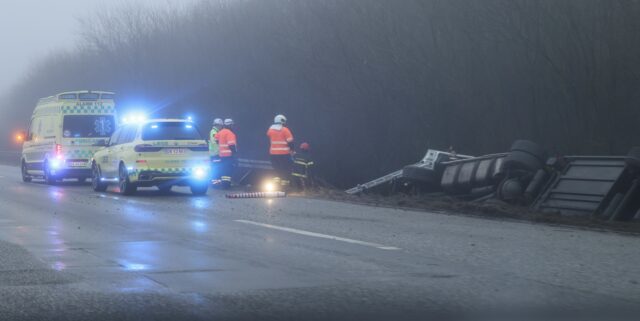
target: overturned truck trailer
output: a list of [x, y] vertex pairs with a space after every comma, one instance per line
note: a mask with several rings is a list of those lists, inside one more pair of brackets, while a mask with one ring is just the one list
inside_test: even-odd
[[431, 196], [448, 195], [467, 200], [484, 201], [492, 199], [498, 199], [515, 205], [528, 206], [537, 211], [559, 213], [563, 215], [592, 215], [598, 218], [612, 220], [629, 220], [640, 217], [640, 148], [635, 148], [626, 156], [585, 156], [549, 157], [545, 149], [530, 141], [520, 140], [513, 143], [509, 152], [476, 157], [434, 150], [429, 150], [422, 161], [348, 190], [349, 195], [370, 191], [384, 194], [391, 193], [404, 193], [418, 196], [426, 194]]
[[555, 171], [548, 185], [533, 204], [532, 209], [544, 212], [558, 212], [564, 215], [591, 215], [597, 218], [608, 220], [627, 221], [636, 218], [640, 218], [640, 148], [633, 148], [626, 157], [606, 156], [572, 156], [563, 158], [559, 170]]

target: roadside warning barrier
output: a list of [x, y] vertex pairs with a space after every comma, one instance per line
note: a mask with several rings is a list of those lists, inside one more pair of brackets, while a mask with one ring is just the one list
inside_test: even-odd
[[261, 198], [282, 198], [286, 197], [286, 193], [284, 192], [249, 192], [247, 193], [242, 193], [228, 194], [227, 193], [226, 198], [233, 199], [240, 199]]

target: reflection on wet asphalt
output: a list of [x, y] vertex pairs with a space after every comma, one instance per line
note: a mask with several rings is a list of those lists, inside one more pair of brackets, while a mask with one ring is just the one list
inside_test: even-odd
[[15, 167], [0, 166], [0, 234], [2, 259], [8, 263], [0, 266], [0, 314], [18, 317], [25, 311], [47, 314], [47, 308], [30, 309], [31, 305], [46, 306], [45, 302], [56, 302], [56, 310], [79, 316], [93, 315], [96, 319], [133, 314], [144, 318], [208, 319], [212, 316], [240, 318], [302, 316], [321, 319], [352, 318], [385, 319], [477, 309], [511, 309], [527, 307], [639, 306], [640, 300], [640, 248], [637, 237], [539, 225], [368, 207], [302, 198], [235, 200], [225, 199], [222, 192], [212, 191], [205, 197], [192, 197], [186, 188], [179, 188], [166, 196], [153, 189], [144, 189], [136, 196], [124, 197], [111, 190], [95, 194], [87, 184], [65, 183], [60, 186], [48, 186], [39, 183], [25, 184], [19, 181], [19, 172]]

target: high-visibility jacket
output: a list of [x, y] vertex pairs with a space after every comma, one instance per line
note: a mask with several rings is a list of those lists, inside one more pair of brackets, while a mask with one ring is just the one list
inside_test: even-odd
[[234, 156], [230, 146], [237, 146], [237, 139], [235, 134], [228, 128], [221, 129], [216, 135], [216, 140], [219, 146], [219, 155], [221, 158]]
[[219, 154], [219, 146], [216, 140], [216, 135], [220, 130], [216, 127], [215, 127], [210, 131], [209, 138], [209, 148], [210, 156], [218, 156]]
[[268, 130], [267, 135], [270, 140], [270, 155], [287, 155], [291, 153], [291, 148], [290, 150], [289, 144], [293, 142], [294, 138], [291, 132], [288, 128], [281, 125], [274, 125]]

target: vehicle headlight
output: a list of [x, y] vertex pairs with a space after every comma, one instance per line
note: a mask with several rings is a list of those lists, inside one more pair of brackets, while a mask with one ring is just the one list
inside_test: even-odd
[[59, 159], [54, 159], [50, 160], [50, 165], [52, 169], [56, 169], [60, 168], [62, 161]]
[[269, 181], [263, 184], [263, 190], [266, 192], [272, 192], [276, 190], [276, 187], [274, 183], [270, 181]]
[[197, 179], [205, 179], [207, 176], [207, 168], [201, 167], [197, 167], [193, 169], [193, 177]]

